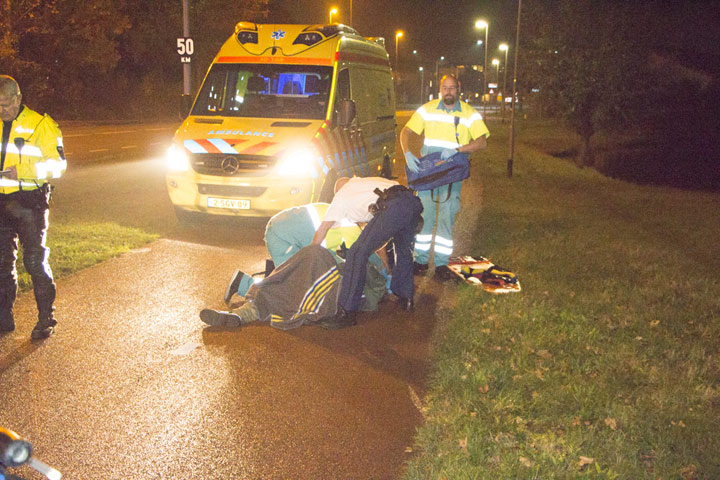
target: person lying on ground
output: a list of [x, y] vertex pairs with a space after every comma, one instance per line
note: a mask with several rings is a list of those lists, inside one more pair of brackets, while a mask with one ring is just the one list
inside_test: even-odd
[[[247, 291], [244, 301], [240, 306], [229, 311], [203, 309], [200, 313], [201, 320], [210, 326], [237, 327], [256, 322], [265, 323], [282, 330], [292, 329], [306, 324], [322, 326], [326, 328], [335, 328], [335, 324], [326, 320], [334, 317], [337, 311], [337, 299], [342, 276], [343, 264], [338, 262], [328, 250], [318, 245], [312, 245], [303, 248], [258, 283], [252, 283]], [[367, 279], [362, 302], [361, 310], [375, 310], [379, 302], [386, 293], [385, 280], [372, 265], [366, 264]]]

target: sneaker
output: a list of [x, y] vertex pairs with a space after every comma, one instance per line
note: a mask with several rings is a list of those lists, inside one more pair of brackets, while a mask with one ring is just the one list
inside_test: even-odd
[[54, 331], [54, 327], [57, 325], [57, 321], [52, 317], [48, 319], [39, 320], [33, 329], [31, 333], [31, 339], [42, 339], [47, 338], [52, 335]]
[[454, 280], [459, 280], [457, 276], [446, 264], [442, 266], [436, 267], [435, 272], [433, 277], [435, 281], [444, 282]]
[[238, 327], [242, 325], [242, 321], [241, 317], [231, 312], [220, 311], [208, 309], [203, 309], [200, 313], [200, 319], [205, 323], [211, 326], [228, 327]]
[[428, 265], [415, 262], [413, 262], [413, 275], [419, 276], [423, 276], [427, 273], [428, 269]]
[[232, 298], [237, 292], [244, 275], [242, 271], [238, 269], [234, 273], [228, 286], [225, 292], [224, 298], [224, 302], [229, 305]]

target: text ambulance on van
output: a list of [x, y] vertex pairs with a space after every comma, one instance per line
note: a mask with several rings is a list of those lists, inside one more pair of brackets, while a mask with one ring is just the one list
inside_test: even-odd
[[283, 209], [316, 201], [330, 201], [335, 180], [341, 176], [391, 175], [395, 147], [395, 100], [392, 76], [387, 53], [381, 42], [359, 36], [352, 28], [342, 25], [269, 25], [241, 22], [216, 56], [204, 80], [188, 117], [177, 131], [168, 156], [167, 188], [179, 218], [184, 221], [192, 212], [227, 215], [270, 216]]

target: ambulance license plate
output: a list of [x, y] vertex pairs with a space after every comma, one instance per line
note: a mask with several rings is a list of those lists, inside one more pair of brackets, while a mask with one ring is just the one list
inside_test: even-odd
[[250, 209], [250, 200], [244, 199], [226, 199], [220, 198], [208, 197], [207, 202], [208, 208], [221, 208], [228, 209], [245, 210]]

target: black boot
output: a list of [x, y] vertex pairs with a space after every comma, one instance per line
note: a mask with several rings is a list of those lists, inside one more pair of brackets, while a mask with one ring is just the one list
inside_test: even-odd
[[51, 315], [49, 316], [41, 317], [33, 329], [31, 333], [31, 339], [41, 339], [48, 338], [54, 332], [54, 328], [57, 324], [56, 319]]
[[15, 327], [13, 312], [11, 309], [9, 312], [4, 312], [0, 314], [0, 333], [10, 332], [14, 331]]
[[345, 328], [356, 325], [357, 323], [356, 319], [357, 313], [356, 311], [346, 311], [343, 307], [338, 305], [338, 310], [335, 316], [320, 321], [319, 324], [323, 328], [332, 330]]
[[410, 312], [414, 311], [414, 300], [412, 297], [408, 298], [399, 296], [397, 296], [397, 302], [400, 308], [405, 311]]

